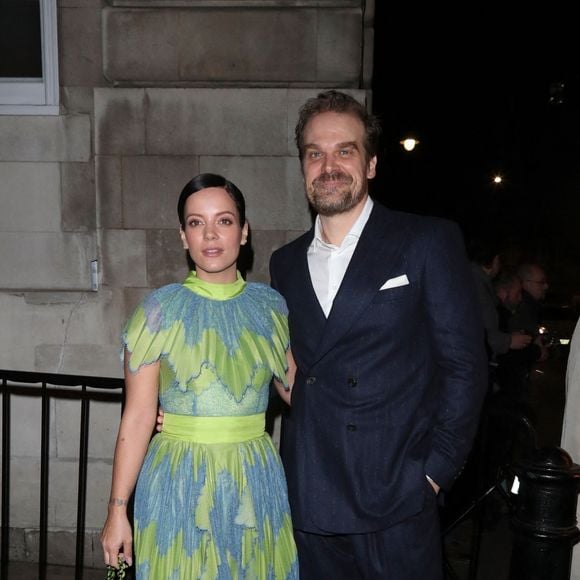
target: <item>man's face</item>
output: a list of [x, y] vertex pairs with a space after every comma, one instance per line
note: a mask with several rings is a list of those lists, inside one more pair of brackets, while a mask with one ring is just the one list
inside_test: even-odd
[[375, 177], [376, 156], [367, 161], [364, 145], [364, 124], [353, 115], [345, 113], [325, 112], [317, 115], [308, 122], [304, 131], [304, 154], [302, 164], [306, 192], [309, 202], [320, 215], [331, 216], [347, 212], [366, 200], [368, 189], [368, 179]]
[[508, 309], [514, 310], [517, 305], [521, 302], [522, 298], [522, 284], [519, 280], [515, 280], [507, 289], [506, 294], [505, 304]]
[[535, 300], [540, 301], [544, 299], [547, 290], [549, 286], [547, 280], [544, 270], [539, 267], [535, 266], [530, 269], [529, 275], [523, 281], [523, 287]]

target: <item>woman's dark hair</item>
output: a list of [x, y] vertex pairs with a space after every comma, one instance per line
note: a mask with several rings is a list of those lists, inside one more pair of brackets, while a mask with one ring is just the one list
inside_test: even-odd
[[334, 90], [329, 90], [319, 94], [315, 97], [308, 99], [299, 112], [299, 118], [295, 130], [295, 140], [299, 153], [299, 157], [302, 162], [304, 154], [304, 131], [307, 124], [313, 117], [321, 113], [330, 112], [350, 114], [361, 121], [365, 130], [364, 145], [368, 161], [378, 153], [381, 131], [381, 127], [377, 117], [369, 113], [361, 103], [348, 94]]
[[220, 175], [208, 173], [202, 173], [190, 180], [184, 187], [180, 195], [177, 206], [178, 217], [182, 228], [185, 226], [185, 220], [184, 211], [186, 202], [189, 197], [199, 191], [209, 188], [223, 188], [229, 195], [235, 203], [238, 213], [241, 227], [246, 223], [244, 196], [237, 186]]

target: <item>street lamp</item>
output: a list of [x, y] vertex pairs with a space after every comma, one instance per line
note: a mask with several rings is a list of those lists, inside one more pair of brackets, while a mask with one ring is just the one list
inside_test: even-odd
[[409, 152], [413, 151], [418, 144], [420, 144], [418, 140], [414, 138], [409, 137], [400, 141], [400, 143], [405, 151]]

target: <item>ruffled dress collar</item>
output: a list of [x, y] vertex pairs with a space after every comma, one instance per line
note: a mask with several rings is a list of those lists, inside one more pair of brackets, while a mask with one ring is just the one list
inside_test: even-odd
[[191, 271], [183, 283], [184, 287], [201, 296], [213, 300], [222, 301], [231, 299], [241, 294], [244, 290], [246, 286], [246, 282], [242, 277], [239, 271], [237, 271], [237, 278], [235, 282], [229, 283], [213, 283], [200, 279], [197, 275], [195, 271]]

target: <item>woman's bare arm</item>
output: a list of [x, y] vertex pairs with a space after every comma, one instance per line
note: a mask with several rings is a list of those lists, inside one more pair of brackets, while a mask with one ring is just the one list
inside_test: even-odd
[[128, 369], [129, 354], [125, 351], [125, 406], [118, 433], [114, 457], [111, 492], [108, 508], [108, 515], [101, 535], [105, 564], [117, 567], [119, 554], [122, 554], [128, 564], [132, 564], [132, 535], [131, 528], [127, 515], [127, 503], [134, 489], [155, 424], [158, 400], [159, 363], [144, 366], [134, 373]]

